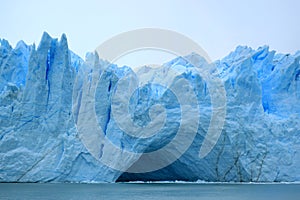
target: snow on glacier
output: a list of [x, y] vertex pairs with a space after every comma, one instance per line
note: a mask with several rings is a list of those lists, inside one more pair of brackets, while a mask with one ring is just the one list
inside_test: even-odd
[[[226, 90], [227, 106], [227, 113], [223, 131], [215, 147], [206, 157], [200, 159], [198, 155], [209, 125], [212, 111], [209, 92], [206, 81], [192, 70], [185, 58], [179, 57], [165, 64], [159, 69], [154, 70], [144, 67], [135, 72], [128, 67], [119, 67], [101, 60], [94, 54], [88, 53], [85, 61], [69, 50], [65, 34], [60, 40], [52, 38], [45, 32], [37, 49], [34, 45], [27, 45], [21, 41], [13, 49], [5, 39], [0, 41], [0, 182], [76, 182], [146, 180], [229, 181], [300, 181], [300, 62], [300, 51], [294, 55], [286, 54], [278, 54], [265, 46], [256, 50], [240, 46], [223, 59], [215, 62]], [[180, 158], [170, 165], [157, 171], [146, 173], [124, 173], [106, 166], [96, 159], [83, 145], [75, 125], [78, 120], [78, 112], [87, 105], [82, 102], [85, 78], [91, 81], [94, 77], [90, 76], [96, 64], [99, 68], [99, 83], [96, 88], [95, 109], [99, 125], [113, 144], [121, 149], [137, 152], [151, 152], [167, 144], [174, 136], [179, 127], [180, 105], [175, 96], [163, 86], [147, 84], [137, 90], [130, 99], [129, 109], [131, 117], [135, 124], [142, 126], [147, 125], [151, 120], [150, 108], [158, 103], [166, 107], [167, 122], [159, 132], [148, 139], [137, 139], [126, 134], [111, 113], [112, 99], [121, 78], [129, 74], [137, 74], [147, 80], [154, 80], [163, 75], [167, 78], [173, 69], [180, 73], [175, 80], [165, 80], [170, 84], [183, 79], [188, 80], [194, 88], [200, 111], [198, 131], [190, 147]], [[119, 157], [111, 152], [110, 156], [125, 169], [133, 167], [140, 157]], [[163, 161], [170, 158], [163, 154], [156, 158]], [[197, 54], [190, 54], [189, 58], [201, 59]], [[203, 62], [199, 62], [199, 67], [203, 66]]]

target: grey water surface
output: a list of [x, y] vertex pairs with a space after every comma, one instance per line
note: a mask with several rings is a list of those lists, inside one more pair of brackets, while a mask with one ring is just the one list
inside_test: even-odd
[[13, 199], [51, 199], [55, 200], [60, 199], [103, 199], [111, 200], [120, 199], [124, 200], [141, 199], [165, 200], [168, 199], [177, 200], [175, 199], [185, 200], [202, 199], [206, 200], [228, 199], [233, 200], [250, 199], [248, 200], [266, 199], [270, 200], [279, 199], [300, 200], [300, 184], [218, 184], [174, 183], [111, 183], [89, 184], [53, 183], [0, 183], [0, 200]]

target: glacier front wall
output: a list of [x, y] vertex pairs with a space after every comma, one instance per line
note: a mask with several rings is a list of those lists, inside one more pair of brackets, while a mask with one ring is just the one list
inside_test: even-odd
[[[22, 41], [13, 49], [6, 40], [1, 40], [0, 53], [0, 182], [106, 182], [140, 180], [180, 180], [193, 181], [197, 180], [214, 181], [246, 181], [261, 182], [300, 181], [300, 52], [293, 55], [276, 54], [267, 47], [262, 47], [255, 51], [247, 47], [239, 47], [222, 60], [214, 62], [219, 71], [219, 76], [225, 85], [227, 102], [225, 123], [221, 136], [212, 151], [204, 158], [199, 158], [199, 150], [204, 139], [210, 122], [212, 109], [210, 96], [206, 81], [191, 69], [192, 68], [185, 58], [179, 57], [165, 64], [152, 75], [154, 80], [157, 73], [163, 73], [167, 76], [173, 70], [180, 70], [180, 75], [174, 80], [186, 79], [193, 85], [200, 111], [198, 131], [191, 146], [177, 161], [162, 169], [147, 173], [124, 173], [106, 166], [93, 157], [83, 144], [75, 124], [81, 108], [74, 112], [74, 95], [78, 106], [82, 106], [82, 83], [85, 75], [91, 73], [96, 65], [100, 66], [99, 82], [97, 89], [95, 110], [99, 124], [105, 134], [118, 148], [131, 151], [148, 152], [158, 149], [170, 142], [178, 130], [180, 118], [180, 106], [175, 96], [167, 90], [150, 84], [143, 86], [132, 96], [129, 110], [135, 123], [142, 126], [150, 122], [149, 108], [158, 102], [166, 107], [167, 120], [163, 129], [148, 140], [129, 137], [117, 124], [111, 112], [112, 98], [120, 79], [129, 73], [136, 74], [129, 68], [110, 65], [104, 70], [106, 63], [93, 54], [88, 54], [85, 62], [69, 50], [65, 34], [59, 41], [45, 33], [38, 47], [28, 46]], [[111, 156], [125, 168], [133, 167], [139, 158], [125, 157], [120, 158]], [[147, 73], [147, 66], [135, 73], [141, 75]], [[192, 54], [188, 58], [201, 60], [198, 55]], [[158, 159], [169, 159], [163, 153]], [[162, 91], [159, 95], [153, 91], [158, 90]], [[199, 67], [204, 66], [203, 62], [199, 62]]]

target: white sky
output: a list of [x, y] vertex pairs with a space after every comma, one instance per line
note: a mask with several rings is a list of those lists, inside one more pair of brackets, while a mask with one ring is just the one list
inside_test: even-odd
[[271, 48], [283, 53], [293, 53], [300, 48], [300, 1], [294, 0], [253, 0], [249, 1], [235, 0], [155, 0], [148, 1], [136, 0], [96, 0], [72, 1], [54, 0], [50, 1], [34, 0], [0, 0], [0, 38], [6, 38], [13, 46], [21, 39], [30, 44], [34, 42], [39, 44], [43, 31], [47, 31], [52, 37], [60, 37], [63, 32], [67, 34], [70, 49], [82, 57], [89, 51], [93, 51], [98, 45], [113, 36], [123, 32], [145, 27], [168, 29], [184, 34], [199, 44], [208, 54], [214, 60], [224, 57], [238, 45], [247, 45], [255, 48], [267, 44]]

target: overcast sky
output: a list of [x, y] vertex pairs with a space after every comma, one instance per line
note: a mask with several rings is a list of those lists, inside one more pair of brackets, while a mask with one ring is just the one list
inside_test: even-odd
[[47, 31], [52, 37], [60, 37], [62, 33], [66, 33], [70, 48], [82, 57], [89, 51], [93, 51], [98, 45], [113, 36], [123, 32], [146, 27], [169, 29], [185, 35], [199, 44], [208, 54], [214, 60], [224, 57], [238, 45], [247, 45], [254, 48], [267, 44], [272, 49], [285, 53], [293, 53], [300, 48], [300, 1], [294, 0], [251, 0], [247, 1], [235, 0], [154, 0], [149, 1], [135, 0], [98, 0], [70, 1], [54, 0], [50, 1], [36, 0], [0, 0], [0, 17], [1, 23], [0, 38], [5, 38], [14, 46], [16, 42], [22, 39], [28, 44], [39, 43], [43, 32]]

